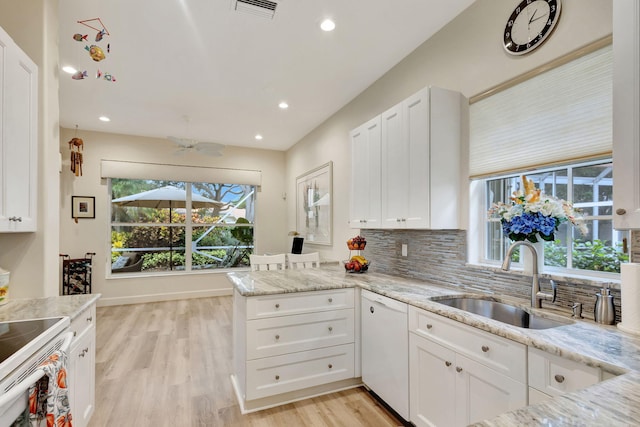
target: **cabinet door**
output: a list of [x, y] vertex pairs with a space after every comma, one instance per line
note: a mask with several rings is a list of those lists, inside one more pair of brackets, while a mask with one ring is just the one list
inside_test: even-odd
[[473, 423], [492, 418], [502, 413], [523, 407], [527, 405], [527, 386], [523, 383], [518, 382], [462, 355], [456, 354], [456, 361], [456, 426], [466, 426]]
[[380, 173], [381, 165], [381, 128], [380, 115], [366, 123], [351, 132], [351, 175], [352, 179], [351, 186], [351, 211], [350, 228], [380, 228], [381, 177]]
[[76, 338], [71, 348], [70, 353], [69, 365], [70, 379], [69, 387], [70, 391], [70, 402], [74, 427], [86, 427], [94, 411], [95, 406], [95, 326], [92, 325]]
[[407, 221], [404, 225], [408, 228], [428, 228], [430, 223], [429, 213], [430, 207], [430, 183], [431, 163], [443, 161], [437, 158], [431, 159], [430, 152], [429, 127], [429, 95], [427, 89], [423, 89], [405, 100], [402, 105], [403, 123], [407, 140], [406, 164], [408, 176], [406, 186], [408, 193], [408, 198], [406, 203], [407, 211], [404, 215]]
[[410, 333], [409, 341], [410, 379], [410, 421], [417, 426], [451, 426], [456, 415], [455, 389], [456, 380], [455, 361], [455, 352], [431, 341]]
[[640, 63], [639, 59], [640, 41], [638, 34], [640, 30], [640, 6], [636, 0], [616, 0], [613, 4], [613, 30], [615, 35], [613, 47], [614, 74], [613, 81], [613, 161], [614, 185], [613, 189], [614, 209], [614, 229], [640, 229]]
[[404, 228], [406, 223], [407, 209], [409, 197], [408, 183], [409, 179], [409, 169], [407, 163], [409, 148], [403, 127], [402, 104], [398, 104], [385, 112], [381, 115], [382, 143], [382, 150], [381, 167], [382, 171], [381, 202], [382, 213], [381, 218], [383, 228]]
[[0, 168], [0, 231], [19, 232], [36, 231], [36, 219], [37, 139], [38, 82], [37, 67], [23, 51], [18, 48], [5, 32], [0, 29], [0, 99], [0, 147], [1, 151]]

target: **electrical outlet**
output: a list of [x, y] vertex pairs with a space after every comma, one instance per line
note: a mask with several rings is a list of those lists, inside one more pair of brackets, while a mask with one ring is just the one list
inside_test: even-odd
[[408, 255], [408, 245], [406, 244], [402, 244], [401, 247], [401, 254], [403, 257], [407, 257]]

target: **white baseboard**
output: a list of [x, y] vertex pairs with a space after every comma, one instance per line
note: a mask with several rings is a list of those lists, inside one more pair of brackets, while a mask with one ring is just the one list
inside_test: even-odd
[[97, 307], [135, 304], [166, 301], [179, 300], [198, 298], [224, 296], [229, 296], [233, 294], [233, 288], [227, 288], [225, 289], [216, 289], [196, 291], [164, 293], [160, 294], [154, 294], [119, 297], [103, 297], [98, 300]]

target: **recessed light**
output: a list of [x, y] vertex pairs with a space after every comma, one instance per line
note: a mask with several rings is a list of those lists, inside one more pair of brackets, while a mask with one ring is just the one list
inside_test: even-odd
[[99, 120], [105, 122], [110, 122], [110, 118], [109, 118], [105, 116], [101, 116], [100, 115]]
[[287, 109], [289, 106], [287, 102], [281, 101], [283, 102], [280, 102], [278, 106], [279, 106], [280, 109]]
[[259, 134], [256, 134], [255, 137], [256, 140], [262, 140], [263, 138], [263, 136]]
[[322, 30], [327, 32], [332, 31], [335, 29], [336, 25], [334, 21], [330, 19], [324, 19], [320, 25], [320, 26]]
[[67, 73], [72, 74], [76, 73], [77, 71], [76, 69], [70, 66], [64, 66], [62, 69], [63, 71]]

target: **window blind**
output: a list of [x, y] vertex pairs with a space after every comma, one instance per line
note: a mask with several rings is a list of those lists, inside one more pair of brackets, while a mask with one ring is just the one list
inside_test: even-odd
[[479, 101], [470, 106], [470, 177], [476, 178], [516, 171], [536, 168], [541, 166], [608, 155], [612, 152], [612, 49], [610, 45], [605, 47]]
[[261, 186], [261, 171], [251, 170], [219, 168], [192, 166], [159, 164], [108, 160], [101, 160], [101, 178], [146, 179], [189, 182], [219, 183], [250, 185]]

